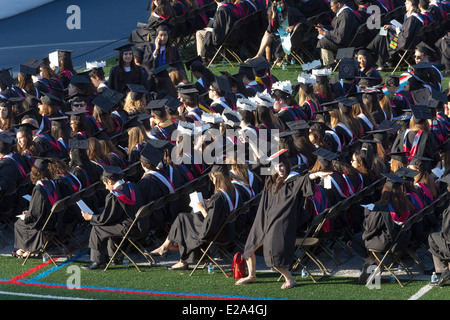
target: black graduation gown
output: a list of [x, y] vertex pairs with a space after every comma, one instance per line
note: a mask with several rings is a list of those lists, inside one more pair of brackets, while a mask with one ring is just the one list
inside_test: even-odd
[[117, 91], [124, 94], [128, 93], [129, 89], [127, 84], [139, 84], [144, 85], [143, 73], [141, 72], [141, 68], [139, 67], [132, 68], [131, 71], [125, 73], [125, 78], [121, 79], [119, 75], [120, 68], [118, 65], [111, 68], [108, 81], [108, 87], [113, 90]]
[[[400, 49], [413, 48], [421, 41], [420, 37], [417, 37], [418, 34], [423, 25], [422, 21], [418, 17], [417, 15], [411, 15], [403, 22], [401, 30], [398, 37], [395, 32], [389, 30], [387, 36], [382, 36], [378, 34], [373, 40], [367, 47], [370, 50], [378, 54], [378, 60], [377, 64], [381, 66], [383, 65], [382, 62], [386, 62], [392, 58], [397, 51], [398, 53]], [[396, 48], [391, 47], [390, 44], [395, 42], [395, 39], [397, 39], [396, 44]]]
[[27, 174], [26, 169], [26, 165], [22, 162], [20, 157], [16, 154], [10, 153], [10, 154], [0, 159], [0, 211], [5, 217], [7, 212], [21, 201], [21, 196], [23, 195], [23, 191], [19, 189], [20, 184], [23, 182]]
[[[397, 235], [402, 225], [395, 223], [388, 207], [375, 204], [374, 208], [365, 219], [363, 223], [364, 231], [355, 235], [352, 241], [352, 247], [358, 255], [364, 258], [368, 256], [368, 249], [383, 251], [388, 249]], [[409, 244], [411, 236], [411, 230], [404, 232], [398, 242], [398, 250], [405, 249]]]
[[[119, 196], [110, 191], [106, 196], [104, 209], [102, 213], [92, 215], [90, 222], [92, 226], [89, 241], [89, 247], [91, 250], [91, 261], [99, 263], [104, 263], [106, 258], [105, 254], [107, 247], [107, 243], [109, 238], [124, 236], [128, 228], [131, 224], [137, 212], [141, 206], [141, 197], [138, 189], [136, 185], [132, 183], [123, 183], [117, 187], [117, 191], [121, 192], [124, 196]], [[131, 233], [131, 237], [140, 233], [137, 230]], [[132, 194], [131, 190], [133, 190], [135, 197], [135, 202], [132, 202]], [[141, 227], [145, 230], [145, 225]], [[121, 200], [126, 198], [129, 200]], [[109, 252], [110, 256], [113, 253]]]
[[[169, 232], [168, 239], [178, 244], [180, 256], [180, 260], [185, 260], [189, 262], [194, 261], [196, 258], [200, 258], [199, 253], [199, 248], [206, 243], [214, 238], [226, 220], [228, 215], [231, 211], [228, 201], [223, 191], [217, 191], [209, 200], [205, 208], [208, 214], [205, 218], [200, 212], [190, 213], [182, 212], [177, 217], [171, 227]], [[234, 232], [233, 226], [221, 235], [220, 239], [225, 240]], [[237, 209], [242, 204], [242, 200], [237, 196], [234, 204]]]
[[[71, 170], [71, 171], [77, 178], [81, 183], [83, 188], [83, 189], [88, 187], [94, 183], [98, 182], [100, 178], [96, 173], [95, 170], [93, 174], [88, 174], [87, 171], [82, 168], [83, 167], [76, 166], [76, 167]], [[93, 195], [87, 197], [83, 197], [83, 200], [95, 214], [99, 213], [99, 202], [97, 197], [94, 193]]]
[[[53, 203], [60, 199], [60, 196], [55, 184], [50, 180], [45, 179], [40, 182], [47, 187], [45, 188], [38, 182], [33, 189], [30, 200], [29, 207], [24, 220], [18, 219], [14, 225], [14, 247], [20, 249], [32, 252], [37, 251], [43, 244], [43, 233], [41, 230], [50, 214]], [[51, 219], [47, 225], [46, 230], [55, 230], [57, 220], [55, 215]], [[47, 193], [46, 189], [48, 190], [50, 197]]]
[[[344, 48], [348, 47], [353, 38], [355, 34], [357, 29], [361, 23], [360, 19], [353, 10], [349, 8], [342, 10], [340, 14], [334, 18], [330, 27], [325, 26], [326, 29], [330, 31], [329, 34], [318, 40], [317, 44], [317, 48], [329, 50], [335, 53], [337, 52], [339, 48]], [[352, 46], [359, 47], [359, 41], [358, 39], [353, 42]]]
[[205, 36], [204, 42], [204, 46], [201, 54], [204, 58], [215, 47], [220, 46], [238, 18], [231, 8], [233, 4], [227, 4], [225, 5], [219, 5], [213, 17], [213, 20], [208, 23], [208, 27], [214, 28], [212, 32], [207, 32]]
[[432, 254], [432, 255], [437, 257], [441, 261], [446, 265], [450, 260], [450, 208], [447, 208], [442, 215], [442, 226], [440, 231], [429, 234], [428, 238], [429, 250]]
[[[169, 194], [169, 190], [167, 186], [157, 177], [153, 175], [148, 172], [147, 174], [146, 172], [140, 181], [136, 182], [142, 196], [142, 200], [143, 204], [147, 204], [153, 201], [159, 200], [161, 198]], [[166, 210], [165, 206], [160, 208], [155, 208], [152, 213], [150, 217], [150, 224], [151, 228], [155, 229], [159, 227], [162, 227], [168, 218], [166, 218]]]
[[306, 198], [313, 195], [313, 185], [308, 176], [295, 175], [293, 178], [287, 178], [281, 188], [274, 194], [274, 184], [267, 190], [263, 191], [255, 220], [250, 231], [245, 246], [243, 258], [247, 260], [260, 244], [263, 243], [264, 260], [268, 267], [291, 267], [294, 260], [294, 256], [297, 224], [297, 214], [299, 209], [305, 205]]
[[[424, 157], [432, 159], [434, 161], [425, 161], [425, 169], [428, 171], [435, 167], [440, 160], [440, 158], [437, 144], [432, 133], [423, 131], [416, 150], [415, 156], [420, 157]], [[406, 131], [402, 132], [398, 134], [392, 145], [391, 152], [404, 152], [404, 144], [405, 134], [407, 135], [406, 139], [407, 147], [410, 148], [412, 147], [414, 139], [417, 133], [416, 131], [411, 130], [406, 133]]]

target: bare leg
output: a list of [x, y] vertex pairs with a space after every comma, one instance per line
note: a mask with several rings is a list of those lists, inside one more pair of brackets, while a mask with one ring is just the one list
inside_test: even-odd
[[250, 256], [246, 261], [248, 270], [248, 276], [244, 278], [239, 279], [236, 283], [236, 285], [238, 285], [252, 283], [256, 282], [256, 257], [255, 252], [258, 248], [262, 246], [262, 242]]
[[264, 55], [266, 51], [266, 47], [271, 43], [272, 39], [271, 34], [270, 34], [266, 31], [261, 41], [260, 47], [257, 53], [252, 59], [254, 59], [256, 58]]
[[151, 254], [159, 255], [163, 255], [165, 253], [169, 250], [169, 246], [171, 245], [171, 239], [170, 241], [167, 237], [165, 241], [159, 248], [158, 248], [152, 251], [151, 250]]
[[283, 267], [273, 267], [279, 272], [280, 272], [285, 279], [285, 283], [282, 285], [281, 289], [288, 289], [293, 287], [296, 285], [296, 281], [293, 277], [291, 273], [287, 268]]

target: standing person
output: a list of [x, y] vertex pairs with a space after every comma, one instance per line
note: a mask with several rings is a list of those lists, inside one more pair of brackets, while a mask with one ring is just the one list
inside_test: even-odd
[[308, 197], [314, 195], [312, 183], [308, 175], [302, 176], [296, 172], [292, 171], [288, 158], [283, 153], [279, 158], [279, 162], [275, 167], [276, 174], [266, 179], [266, 184], [262, 193], [260, 204], [254, 222], [250, 231], [245, 245], [244, 254], [244, 258], [246, 259], [249, 272], [248, 276], [237, 281], [235, 285], [242, 285], [256, 282], [256, 260], [255, 251], [262, 246], [266, 265], [274, 268], [284, 276], [285, 282], [280, 289], [288, 289], [296, 286], [296, 281], [289, 270], [294, 260], [296, 232], [296, 225], [298, 208], [303, 207]]
[[140, 195], [138, 189], [135, 184], [123, 180], [124, 174], [120, 168], [112, 166], [104, 166], [103, 170], [102, 180], [107, 190], [110, 191], [105, 198], [105, 206], [102, 213], [92, 215], [82, 211], [83, 218], [90, 223], [92, 227], [89, 240], [90, 253], [92, 264], [81, 267], [86, 270], [94, 270], [104, 267], [107, 258], [106, 255], [112, 256], [114, 253], [114, 246], [112, 238], [124, 236], [135, 217], [136, 213], [140, 207]]
[[119, 51], [118, 65], [111, 68], [108, 81], [108, 87], [113, 90], [117, 91], [123, 94], [125, 94], [130, 90], [127, 84], [143, 84], [142, 77], [142, 73], [141, 68], [136, 65], [134, 60], [134, 56], [131, 44], [126, 44], [122, 46], [115, 49], [115, 50]]

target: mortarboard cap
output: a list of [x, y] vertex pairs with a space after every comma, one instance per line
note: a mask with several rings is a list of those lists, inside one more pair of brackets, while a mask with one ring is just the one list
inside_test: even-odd
[[83, 90], [91, 83], [90, 79], [84, 76], [77, 74], [72, 77], [70, 81], [70, 84], [76, 87], [81, 90]]
[[357, 74], [358, 68], [358, 62], [353, 59], [349, 58], [344, 58], [340, 61], [339, 65], [338, 76], [339, 79], [354, 79]]
[[290, 128], [288, 129], [295, 130], [306, 130], [310, 128], [310, 126], [307, 121], [303, 120], [300, 120], [296, 121], [290, 121], [285, 124]]
[[241, 75], [245, 75], [248, 79], [252, 81], [255, 77], [253, 71], [253, 70], [250, 66], [244, 65], [240, 65], [239, 68], [238, 74]]
[[151, 111], [152, 113], [161, 118], [165, 116], [166, 115], [165, 106], [168, 101], [168, 100], [164, 98], [165, 99], [152, 100], [149, 102], [145, 108], [146, 109]]
[[260, 56], [261, 57], [258, 57], [249, 61], [249, 64], [252, 69], [257, 72], [262, 70], [266, 70], [267, 68], [271, 68], [271, 66], [269, 62], [264, 57]]
[[231, 127], [239, 127], [240, 123], [242, 119], [241, 118], [237, 112], [229, 109], [225, 109], [222, 114], [223, 119], [224, 119], [223, 123], [230, 126]]
[[48, 93], [44, 92], [43, 91], [43, 95], [40, 100], [42, 101], [40, 102], [49, 105], [57, 105], [63, 103], [63, 99], [62, 101], [60, 98], [53, 94], [49, 92]]
[[353, 47], [349, 47], [345, 48], [339, 48], [336, 53], [336, 60], [341, 60], [346, 58], [354, 60], [353, 59], [355, 48]]
[[432, 119], [433, 117], [427, 105], [411, 105], [410, 107], [413, 114], [413, 118], [415, 123], [420, 123], [429, 119]]
[[171, 66], [169, 64], [165, 64], [161, 66], [154, 69], [149, 72], [156, 77], [163, 77], [168, 76], [168, 72], [167, 69]]
[[114, 105], [118, 104], [122, 99], [124, 96], [124, 94], [122, 93], [109, 88], [107, 88], [102, 92], [101, 96], [108, 99], [114, 103]]
[[12, 85], [13, 85], [14, 81], [9, 71], [12, 68], [7, 68], [9, 69], [4, 69], [0, 70], [0, 87], [3, 83], [4, 86], [9, 87]]
[[201, 56], [198, 56], [194, 57], [185, 62], [185, 65], [187, 70], [191, 70], [191, 65], [194, 63], [203, 63]]
[[407, 160], [406, 152], [391, 152], [390, 155], [392, 160], [396, 160], [399, 161], [404, 164], [407, 164], [408, 161]]
[[48, 168], [48, 163], [52, 161], [52, 158], [40, 157], [35, 156], [32, 158], [35, 158], [34, 165], [36, 168], [42, 171], [47, 170]]
[[102, 167], [103, 169], [103, 171], [102, 176], [108, 179], [115, 180], [121, 179], [125, 174], [121, 168], [116, 166], [110, 166], [106, 165]]
[[433, 56], [435, 52], [429, 45], [422, 41], [416, 46], [416, 50], [417, 50], [429, 56]]
[[408, 182], [408, 181], [403, 179], [397, 175], [392, 173], [382, 173], [382, 174], [386, 179], [386, 185], [391, 189], [393, 188], [395, 184], [399, 184]]
[[228, 93], [232, 92], [231, 87], [229, 81], [226, 77], [222, 76], [216, 76], [216, 80], [218, 88], [223, 92], [228, 92]]
[[170, 142], [166, 140], [155, 139], [151, 139], [145, 144], [149, 144], [151, 145], [155, 148], [162, 151], [167, 150], [165, 149], [169, 150], [173, 148], [172, 144]]
[[430, 91], [428, 88], [420, 88], [422, 89], [414, 90], [410, 92], [413, 97], [414, 100], [416, 105], [426, 104], [430, 97], [431, 96]]
[[83, 139], [70, 139], [69, 142], [69, 148], [72, 149], [77, 149], [88, 150], [89, 148], [89, 140]]
[[94, 105], [101, 109], [104, 113], [108, 113], [114, 108], [116, 104], [112, 101], [106, 97], [102, 94], [98, 96], [91, 102], [94, 104]]
[[424, 169], [427, 165], [427, 163], [430, 163], [435, 160], [425, 157], [413, 156], [409, 162], [409, 165], [420, 168]]
[[148, 94], [149, 93], [147, 89], [143, 85], [139, 84], [127, 84], [127, 85], [130, 90], [130, 96], [133, 101], [137, 101], [141, 99], [144, 94]]
[[0, 132], [0, 142], [11, 145], [14, 143], [14, 136], [10, 136], [12, 135], [4, 131], [5, 132]]
[[222, 123], [224, 120], [220, 114], [216, 113], [208, 113], [204, 112], [203, 114], [202, 112], [201, 118], [202, 122], [212, 124]]
[[126, 44], [116, 48], [113, 49], [117, 51], [118, 51], [122, 53], [125, 52], [132, 51], [133, 45], [133, 44], [128, 43]]
[[33, 125], [34, 124], [26, 123], [20, 123], [22, 124], [17, 124], [13, 126], [16, 128], [17, 128], [17, 132], [25, 132], [30, 134], [31, 136], [33, 131], [33, 130], [37, 130], [40, 128]]
[[70, 121], [80, 121], [84, 115], [89, 113], [89, 111], [85, 110], [81, 110], [77, 111], [69, 111], [65, 113], [70, 116]]
[[332, 161], [338, 158], [338, 155], [335, 153], [326, 149], [325, 149], [322, 148], [317, 150], [313, 153], [318, 157], [317, 159], [325, 168], [329, 167], [331, 165]]
[[394, 173], [403, 179], [408, 180], [414, 180], [414, 178], [419, 172], [415, 170], [406, 167], [401, 167]]
[[30, 76], [35, 76], [40, 73], [40, 71], [39, 66], [33, 65], [33, 63], [28, 61], [23, 64], [20, 64], [19, 68], [19, 72], [25, 74], [32, 75]]
[[143, 158], [152, 164], [156, 167], [162, 160], [164, 156], [164, 153], [153, 145], [149, 143], [145, 143], [145, 145], [141, 152], [141, 158]]

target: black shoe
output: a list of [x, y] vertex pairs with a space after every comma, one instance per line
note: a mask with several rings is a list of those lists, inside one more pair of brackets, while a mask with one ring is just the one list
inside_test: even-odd
[[438, 287], [442, 287], [449, 279], [450, 281], [450, 272], [447, 268], [441, 275], [439, 279], [434, 285], [434, 286]]
[[96, 262], [94, 262], [89, 265], [85, 265], [80, 267], [85, 270], [90, 270], [103, 269], [105, 266], [105, 264], [103, 263], [100, 264]]

